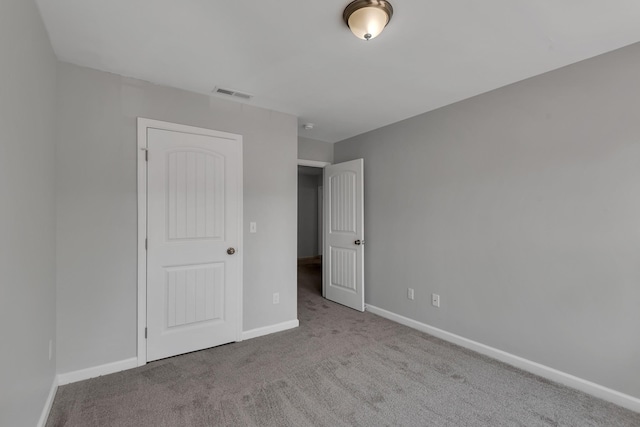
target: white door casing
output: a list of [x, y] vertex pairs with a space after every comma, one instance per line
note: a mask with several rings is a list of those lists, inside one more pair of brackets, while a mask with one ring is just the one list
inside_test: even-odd
[[323, 203], [323, 185], [319, 185], [317, 190], [318, 196], [318, 252], [321, 257], [323, 255], [324, 245], [324, 235], [323, 226], [324, 228], [323, 214], [324, 208]]
[[364, 200], [363, 159], [358, 159], [347, 162], [326, 166], [324, 170], [324, 241], [323, 266], [324, 272], [323, 291], [326, 298], [357, 310], [364, 311]]
[[[241, 327], [242, 201], [242, 138], [238, 135], [143, 119], [139, 119], [139, 137], [143, 137], [147, 154], [146, 169], [146, 227], [147, 231], [145, 321], [147, 335], [144, 362], [158, 359], [240, 340]], [[139, 345], [138, 363], [143, 364]], [[226, 253], [232, 247], [236, 253]]]

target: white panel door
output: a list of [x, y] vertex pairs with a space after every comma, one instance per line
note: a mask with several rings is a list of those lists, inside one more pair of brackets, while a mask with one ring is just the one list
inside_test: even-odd
[[222, 133], [217, 136], [149, 128], [147, 134], [148, 165], [147, 194], [148, 209], [147, 292], [147, 360], [150, 361], [237, 341], [239, 336], [239, 282], [240, 278], [239, 229], [239, 204], [242, 193], [239, 172], [242, 152], [241, 137]]
[[324, 170], [324, 239], [325, 249], [323, 254], [324, 276], [324, 290], [326, 298], [357, 310], [364, 311], [364, 217], [363, 184], [363, 158], [347, 162], [326, 166]]

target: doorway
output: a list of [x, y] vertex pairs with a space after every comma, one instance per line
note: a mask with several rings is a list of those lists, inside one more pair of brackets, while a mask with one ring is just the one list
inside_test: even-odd
[[322, 182], [323, 177], [321, 168], [305, 166], [298, 166], [298, 237], [297, 246], [298, 259], [299, 263], [308, 263], [320, 261], [322, 256]]
[[322, 295], [322, 266], [323, 244], [323, 169], [329, 163], [299, 160], [298, 165], [298, 219], [297, 242], [298, 288], [304, 287], [306, 292]]
[[[318, 275], [321, 286], [320, 294], [328, 299], [359, 311], [365, 311], [364, 267], [364, 159], [355, 159], [333, 165], [299, 160], [298, 167], [298, 270], [300, 274], [300, 266], [307, 263], [316, 264], [321, 271]], [[313, 169], [322, 166], [322, 174]], [[314, 251], [316, 242], [319, 249]], [[316, 230], [313, 224], [319, 224]], [[313, 200], [319, 200], [316, 205]]]

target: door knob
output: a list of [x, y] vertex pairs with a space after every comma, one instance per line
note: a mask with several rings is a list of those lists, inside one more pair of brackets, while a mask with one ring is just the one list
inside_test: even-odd
[[365, 241], [364, 243], [364, 240], [357, 240], [353, 243], [355, 243], [355, 245], [364, 245]]
[[236, 250], [233, 248], [231, 247], [227, 249], [227, 253], [228, 255], [232, 255], [235, 254]]

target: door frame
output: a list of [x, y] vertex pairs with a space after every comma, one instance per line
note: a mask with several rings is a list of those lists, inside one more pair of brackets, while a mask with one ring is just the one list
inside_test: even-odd
[[238, 325], [236, 333], [236, 341], [242, 341], [243, 319], [243, 183], [242, 135], [234, 134], [208, 129], [138, 117], [137, 124], [137, 253], [137, 366], [144, 366], [147, 362], [147, 352], [145, 331], [147, 323], [147, 250], [146, 246], [147, 232], [147, 132], [149, 128], [217, 137], [236, 140], [240, 147], [240, 157], [236, 173], [238, 174], [237, 192], [238, 196], [238, 246], [236, 255], [240, 258], [238, 262], [238, 284], [237, 288], [238, 296]]
[[310, 167], [323, 168], [327, 166], [332, 164], [329, 162], [310, 160], [302, 159], [298, 159], [297, 162], [298, 166], [306, 166]]

